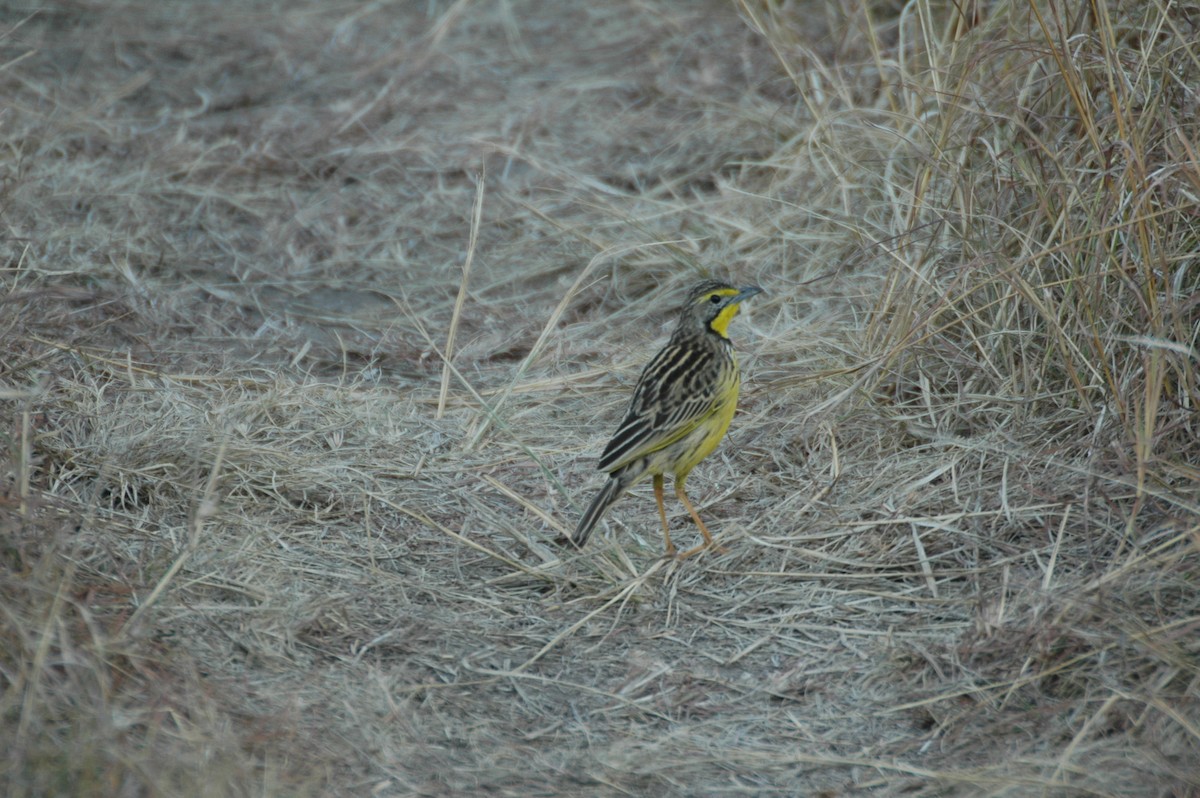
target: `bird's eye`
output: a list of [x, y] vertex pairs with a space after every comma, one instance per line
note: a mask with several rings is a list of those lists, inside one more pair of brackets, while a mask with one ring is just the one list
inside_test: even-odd
[[715, 305], [720, 303], [722, 299], [720, 295], [715, 294], [710, 297], [710, 302]]

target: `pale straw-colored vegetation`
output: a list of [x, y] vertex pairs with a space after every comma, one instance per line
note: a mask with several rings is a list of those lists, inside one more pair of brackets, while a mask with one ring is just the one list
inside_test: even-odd
[[[1193, 3], [1041, 0], [726, 2], [85, 1], [0, 9], [0, 752], [0, 785], [11, 796], [602, 795], [1191, 796], [1200, 792], [1200, 7]], [[592, 469], [642, 364], [663, 341], [682, 291], [710, 274], [766, 287], [732, 328], [746, 376], [741, 411], [725, 444], [691, 476], [689, 490], [726, 550], [665, 562], [654, 503], [645, 487], [622, 500], [583, 552], [557, 544], [601, 479]], [[697, 541], [681, 507], [671, 507], [680, 546]]]

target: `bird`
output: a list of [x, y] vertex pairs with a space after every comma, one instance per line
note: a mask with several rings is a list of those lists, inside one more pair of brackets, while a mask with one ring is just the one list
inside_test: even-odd
[[[696, 284], [689, 292], [669, 341], [642, 370], [622, 422], [599, 458], [597, 468], [610, 476], [583, 514], [570, 540], [581, 549], [598, 523], [625, 492], [648, 476], [653, 478], [653, 486], [666, 545], [666, 557], [687, 557], [714, 545], [713, 538], [686, 494], [685, 483], [690, 471], [717, 447], [734, 417], [740, 384], [740, 375], [727, 329], [745, 300], [764, 291], [757, 285], [738, 288], [726, 281], [708, 280]], [[670, 535], [664, 503], [664, 474], [673, 474], [675, 492], [703, 535], [704, 543], [679, 555]]]

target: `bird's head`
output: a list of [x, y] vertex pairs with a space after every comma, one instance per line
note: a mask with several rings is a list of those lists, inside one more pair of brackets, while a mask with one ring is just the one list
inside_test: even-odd
[[728, 325], [739, 312], [741, 302], [763, 291], [759, 286], [746, 286], [738, 288], [724, 281], [709, 280], [701, 283], [692, 288], [682, 311], [680, 322], [680, 329], [704, 330], [727, 340]]

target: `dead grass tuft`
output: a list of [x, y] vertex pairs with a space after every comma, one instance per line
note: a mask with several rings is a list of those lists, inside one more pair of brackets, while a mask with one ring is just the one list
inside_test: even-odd
[[[0, 13], [0, 408], [0, 746], [6, 795], [596, 794], [1189, 795], [1200, 791], [1200, 429], [1200, 315], [1197, 19], [1190, 6], [1093, 2], [597, 4], [264, 2], [236, 8], [136, 1]], [[584, 553], [555, 546], [599, 481], [590, 468], [642, 365], [670, 326], [674, 298], [702, 273], [755, 281], [769, 290], [737, 325], [747, 383], [732, 437], [689, 484], [728, 551], [663, 563], [654, 506], [644, 491], [624, 500]]]

